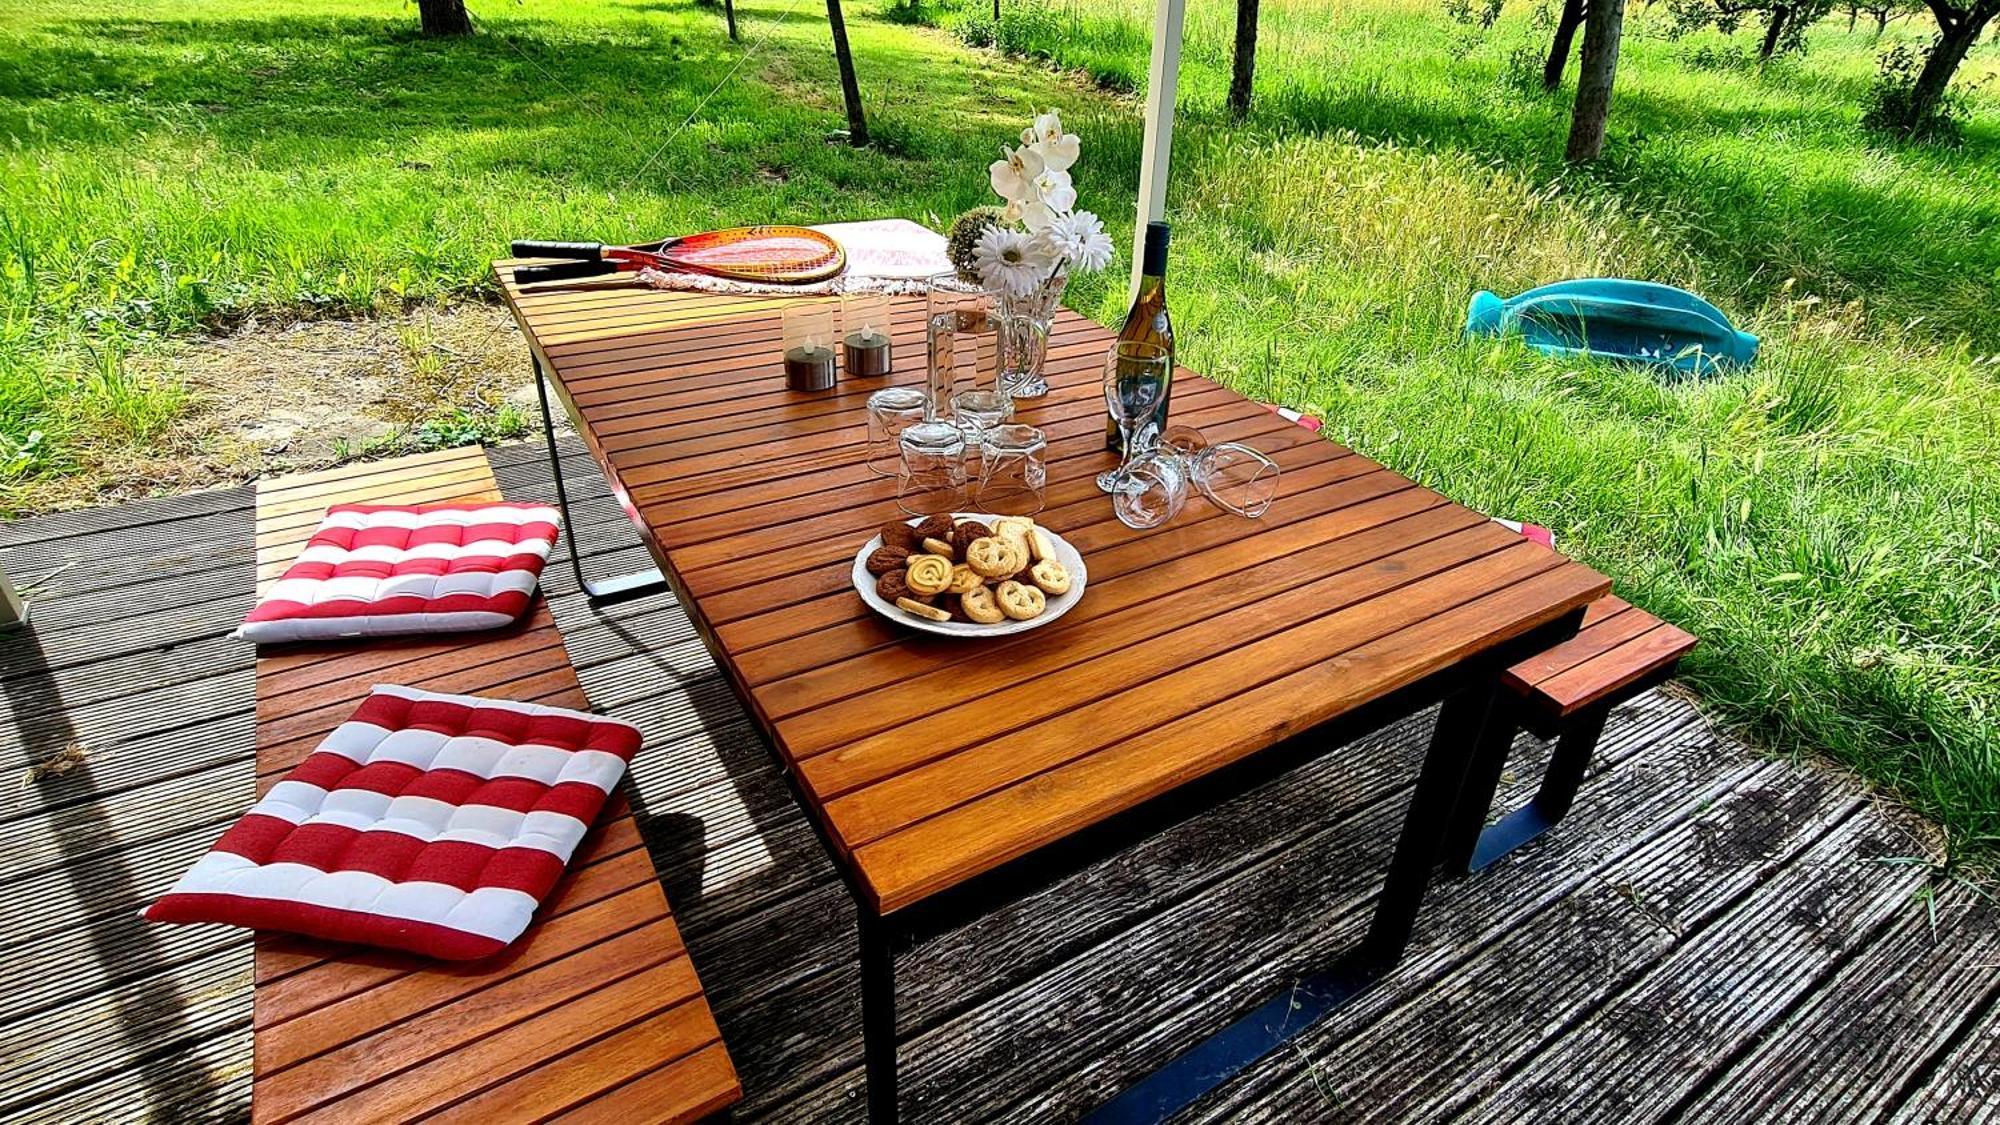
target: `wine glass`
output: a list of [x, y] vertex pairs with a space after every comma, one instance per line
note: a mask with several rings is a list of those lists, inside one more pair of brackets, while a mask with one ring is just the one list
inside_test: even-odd
[[1099, 489], [1114, 494], [1131, 482], [1130, 467], [1137, 456], [1152, 449], [1159, 439], [1159, 405], [1171, 384], [1172, 354], [1161, 344], [1141, 341], [1119, 341], [1110, 348], [1105, 361], [1103, 388], [1108, 411], [1120, 429], [1123, 457], [1119, 467], [1099, 475], [1096, 482]]

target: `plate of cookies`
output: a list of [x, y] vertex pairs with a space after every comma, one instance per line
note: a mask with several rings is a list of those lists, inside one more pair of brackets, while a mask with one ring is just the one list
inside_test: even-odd
[[1029, 518], [957, 513], [890, 522], [857, 553], [851, 576], [857, 591], [870, 608], [894, 621], [922, 631], [951, 636], [1002, 636], [1037, 628], [1061, 616], [1082, 597], [1087, 577], [1082, 557], [1068, 542]]

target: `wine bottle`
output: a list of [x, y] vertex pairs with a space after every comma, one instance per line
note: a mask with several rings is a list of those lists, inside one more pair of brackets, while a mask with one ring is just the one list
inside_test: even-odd
[[[1161, 389], [1153, 433], [1164, 433], [1167, 424], [1174, 339], [1164, 290], [1164, 276], [1170, 229], [1166, 222], [1151, 222], [1147, 226], [1143, 249], [1141, 277], [1137, 296], [1118, 334], [1119, 342], [1151, 342], [1165, 348], [1169, 358], [1169, 387]], [[1121, 432], [1116, 420], [1107, 415], [1106, 446], [1111, 451], [1123, 455]]]

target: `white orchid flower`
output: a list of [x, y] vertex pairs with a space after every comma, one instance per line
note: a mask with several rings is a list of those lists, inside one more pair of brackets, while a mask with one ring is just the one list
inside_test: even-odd
[[1047, 203], [1040, 200], [1031, 200], [1021, 204], [1020, 220], [1024, 227], [1031, 232], [1040, 232], [1049, 226], [1056, 218], [1056, 214]]
[[1031, 130], [1034, 136], [1032, 146], [1042, 158], [1046, 167], [1059, 171], [1065, 171], [1075, 163], [1080, 154], [1080, 138], [1064, 131], [1058, 112], [1052, 108], [1049, 112], [1037, 116]]
[[1031, 148], [1024, 147], [1013, 149], [1003, 149], [1005, 159], [992, 163], [989, 170], [991, 186], [996, 193], [1006, 200], [1024, 202], [1034, 197], [1035, 191], [1034, 181], [1044, 170], [1044, 163], [1040, 155]]
[[1041, 201], [1054, 212], [1066, 214], [1074, 208], [1078, 196], [1067, 172], [1045, 167], [1032, 181]]

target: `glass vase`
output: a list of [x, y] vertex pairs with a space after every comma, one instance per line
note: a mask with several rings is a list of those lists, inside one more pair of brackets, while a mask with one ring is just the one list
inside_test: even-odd
[[1015, 399], [1033, 399], [1047, 395], [1049, 389], [1044, 377], [1044, 367], [1053, 318], [1068, 280], [1066, 273], [1059, 273], [1026, 297], [1001, 295], [998, 306], [1001, 336], [1000, 387]]

